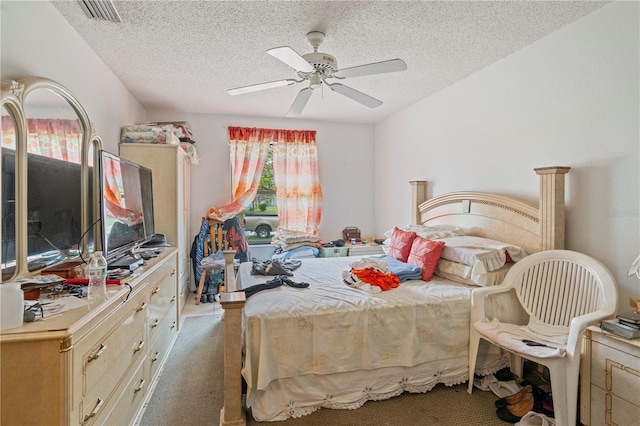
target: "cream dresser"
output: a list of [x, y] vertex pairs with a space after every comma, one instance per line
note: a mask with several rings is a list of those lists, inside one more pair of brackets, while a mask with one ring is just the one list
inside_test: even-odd
[[640, 339], [625, 339], [604, 331], [596, 327], [591, 327], [585, 331], [585, 341], [584, 355], [581, 367], [581, 423], [586, 425], [599, 426], [605, 425], [632, 426], [640, 424]]
[[121, 143], [118, 150], [121, 156], [151, 169], [153, 173], [153, 191], [155, 228], [156, 232], [165, 234], [169, 244], [178, 248], [178, 262], [179, 304], [182, 309], [190, 291], [190, 277], [191, 265], [190, 252], [192, 237], [190, 233], [190, 169], [191, 163], [188, 156], [180, 146], [167, 144]]
[[149, 388], [156, 378], [177, 336], [178, 315], [177, 284], [177, 249], [168, 247], [159, 257], [149, 260], [126, 281], [129, 285], [109, 286], [114, 292], [107, 301], [96, 306], [73, 309], [49, 320], [26, 323], [21, 327], [3, 331], [0, 335], [1, 389], [0, 424], [5, 425], [126, 425], [131, 423], [141, 411], [145, 401], [150, 395]]

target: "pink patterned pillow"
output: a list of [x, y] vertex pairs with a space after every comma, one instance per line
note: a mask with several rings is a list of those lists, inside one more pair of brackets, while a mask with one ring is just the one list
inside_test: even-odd
[[388, 255], [389, 255], [403, 262], [407, 262], [409, 254], [411, 250], [412, 244], [416, 237], [416, 233], [414, 232], [403, 231], [396, 227], [395, 226], [390, 240], [389, 249]]
[[408, 257], [408, 263], [418, 267], [422, 268], [422, 279], [425, 281], [430, 281], [435, 270], [438, 264], [439, 259], [445, 245], [445, 243], [441, 241], [436, 241], [430, 240], [417, 236], [413, 241], [409, 256]]

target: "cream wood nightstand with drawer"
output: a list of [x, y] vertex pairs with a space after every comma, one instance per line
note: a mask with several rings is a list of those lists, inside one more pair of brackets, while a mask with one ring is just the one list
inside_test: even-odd
[[178, 306], [178, 261], [176, 248], [167, 248], [159, 257], [149, 260], [128, 279], [131, 289], [125, 285], [119, 286], [106, 302], [93, 306], [74, 309], [49, 320], [28, 323], [18, 328], [3, 331], [0, 335], [0, 358], [1, 375], [0, 424], [41, 425], [122, 425], [132, 423], [142, 410], [144, 403], [150, 396], [150, 389], [177, 336]]
[[627, 426], [640, 424], [640, 339], [626, 339], [601, 330], [597, 327], [590, 327], [585, 331], [584, 348], [584, 353], [581, 365], [581, 407], [580, 419], [582, 424], [594, 426], [608, 425]]

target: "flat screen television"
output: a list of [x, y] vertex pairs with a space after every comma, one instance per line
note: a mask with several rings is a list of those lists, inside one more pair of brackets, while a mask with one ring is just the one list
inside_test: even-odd
[[[89, 248], [93, 247], [93, 233], [89, 230], [83, 229], [81, 221], [81, 164], [61, 160], [28, 152], [27, 157], [28, 182], [27, 195], [28, 220], [27, 235], [27, 263], [31, 271], [62, 262], [79, 256], [78, 248], [82, 238], [88, 239]], [[16, 253], [16, 218], [15, 211], [16, 201], [15, 150], [2, 147], [2, 260], [3, 270], [12, 271], [15, 265]], [[89, 167], [89, 179], [92, 179], [93, 167]], [[89, 217], [93, 217], [90, 203]]]
[[103, 150], [100, 156], [101, 219], [103, 236], [103, 252], [109, 264], [113, 263], [126, 256], [132, 257], [140, 246], [154, 237], [155, 233], [153, 205], [152, 171], [146, 167]]

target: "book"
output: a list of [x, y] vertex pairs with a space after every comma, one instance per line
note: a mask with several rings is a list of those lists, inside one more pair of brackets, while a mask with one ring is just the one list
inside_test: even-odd
[[621, 318], [618, 319], [619, 323], [620, 323], [635, 329], [639, 329], [640, 331], [640, 324], [631, 322], [628, 322], [628, 321]]
[[601, 323], [601, 329], [612, 333], [624, 338], [631, 339], [640, 338], [640, 330], [621, 323], [616, 319], [610, 320], [603, 320]]
[[617, 315], [617, 318], [626, 322], [635, 324], [640, 325], [640, 313], [633, 312], [629, 312], [621, 313]]

